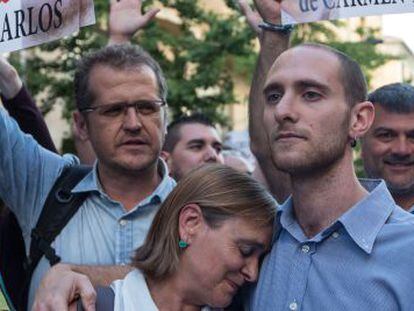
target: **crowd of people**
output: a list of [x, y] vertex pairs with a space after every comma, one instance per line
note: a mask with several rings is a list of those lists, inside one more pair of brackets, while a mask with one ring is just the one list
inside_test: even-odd
[[[0, 196], [20, 227], [26, 255], [31, 255], [34, 247], [39, 247], [42, 256], [33, 268], [27, 288], [19, 283], [10, 295], [18, 310], [69, 310], [77, 307], [87, 310], [367, 310], [411, 310], [414, 272], [411, 266], [411, 247], [414, 242], [414, 148], [414, 86], [402, 83], [386, 85], [368, 94], [366, 81], [359, 64], [343, 53], [326, 45], [309, 43], [288, 47], [292, 27], [280, 25], [280, 0], [254, 0], [255, 10], [244, 0], [238, 2], [246, 20], [258, 35], [260, 50], [249, 96], [249, 132], [252, 151], [258, 162], [254, 169], [235, 154], [223, 152], [223, 142], [214, 124], [202, 114], [189, 115], [168, 123], [168, 93], [165, 77], [157, 61], [140, 47], [129, 43], [131, 36], [153, 19], [159, 11], [154, 9], [142, 15], [140, 0], [120, 0], [111, 3], [108, 46], [85, 55], [78, 63], [74, 80], [76, 104], [72, 129], [78, 155], [59, 155], [40, 112], [16, 71], [5, 59], [0, 58], [0, 91], [5, 109], [0, 108]], [[36, 231], [57, 185], [68, 169], [76, 168], [88, 164], [87, 171], [68, 189], [69, 199], [61, 199], [62, 205], [78, 197], [76, 208], [51, 240]], [[354, 167], [354, 149], [358, 142], [367, 179], [358, 180]], [[7, 287], [11, 280], [1, 271]]]

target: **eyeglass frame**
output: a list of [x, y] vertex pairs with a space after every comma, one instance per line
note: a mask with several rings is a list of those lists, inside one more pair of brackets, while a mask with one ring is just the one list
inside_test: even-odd
[[[115, 107], [119, 106], [122, 107], [122, 111], [119, 115], [113, 116], [105, 116], [104, 114], [100, 113], [98, 114], [101, 116], [109, 118], [114, 118], [114, 119], [121, 116], [121, 115], [125, 115], [127, 109], [132, 107], [135, 108], [135, 112], [140, 115], [143, 116], [150, 116], [160, 111], [162, 107], [167, 106], [168, 106], [167, 102], [162, 99], [158, 99], [160, 100], [138, 100], [133, 103], [117, 103], [101, 105], [88, 107], [83, 108], [79, 110], [82, 113], [88, 113], [100, 110], [109, 107]], [[138, 105], [144, 103], [148, 103], [148, 102], [160, 104], [156, 106], [158, 110], [150, 113], [142, 113], [139, 108]]]

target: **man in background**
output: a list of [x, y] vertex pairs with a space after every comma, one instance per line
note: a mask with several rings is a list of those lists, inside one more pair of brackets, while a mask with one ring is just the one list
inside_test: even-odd
[[205, 116], [201, 114], [194, 114], [189, 116], [184, 116], [172, 122], [168, 127], [165, 143], [163, 147], [162, 156], [166, 162], [169, 168], [171, 176], [178, 181], [180, 179], [191, 170], [204, 164], [213, 163], [224, 163], [222, 152], [223, 146], [219, 135], [213, 123]]
[[375, 105], [375, 117], [374, 122], [367, 134], [362, 137], [361, 155], [365, 171], [368, 177], [373, 178], [380, 178], [384, 179], [393, 197], [397, 204], [409, 212], [413, 212], [414, 208], [414, 87], [410, 85], [402, 83], [394, 83], [382, 87], [376, 90], [369, 95], [369, 100]]

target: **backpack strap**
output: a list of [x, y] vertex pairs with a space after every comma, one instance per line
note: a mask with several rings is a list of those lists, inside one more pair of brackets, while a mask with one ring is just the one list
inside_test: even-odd
[[79, 208], [88, 195], [88, 193], [71, 194], [71, 190], [92, 170], [90, 166], [75, 165], [73, 166], [65, 167], [61, 174], [55, 183], [47, 198], [37, 223], [31, 234], [31, 241], [29, 257], [30, 265], [36, 267], [38, 263], [44, 254], [52, 266], [60, 261], [60, 257], [56, 255], [55, 250], [50, 246], [56, 237], [66, 225]]
[[[106, 287], [100, 286], [96, 288], [96, 303], [95, 305], [96, 311], [112, 311], [114, 310], [115, 294], [111, 287]], [[86, 310], [83, 307], [81, 299], [80, 298], [77, 302], [77, 311], [82, 311]]]
[[91, 170], [91, 166], [79, 165], [65, 167], [50, 191], [44, 205], [36, 225], [31, 233], [31, 240], [29, 256], [26, 261], [25, 266], [25, 280], [24, 284], [25, 288], [19, 309], [23, 310], [26, 309], [29, 288], [32, 275], [40, 260], [44, 255], [52, 266], [59, 262], [61, 258], [56, 253], [51, 244], [59, 234], [76, 212], [89, 194], [90, 193], [82, 193], [72, 194], [71, 191]]

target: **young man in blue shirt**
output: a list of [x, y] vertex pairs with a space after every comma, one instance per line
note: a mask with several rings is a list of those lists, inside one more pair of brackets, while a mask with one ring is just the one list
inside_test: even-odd
[[[367, 99], [366, 82], [358, 64], [342, 53], [323, 45], [302, 45], [286, 50], [276, 59], [270, 40], [262, 40], [261, 52], [254, 82], [262, 75], [262, 81], [252, 88], [256, 105], [263, 110], [263, 131], [266, 136], [274, 169], [288, 174], [292, 196], [279, 208], [271, 253], [264, 259], [259, 279], [250, 301], [250, 310], [407, 310], [411, 309], [412, 281], [414, 274], [410, 258], [414, 255], [409, 249], [414, 242], [414, 218], [396, 205], [384, 182], [371, 180], [361, 184], [356, 177], [353, 165], [353, 148], [356, 140], [367, 132], [374, 119], [374, 107]], [[265, 38], [273, 35], [278, 29], [263, 29]], [[263, 4], [266, 0], [255, 2]]]

